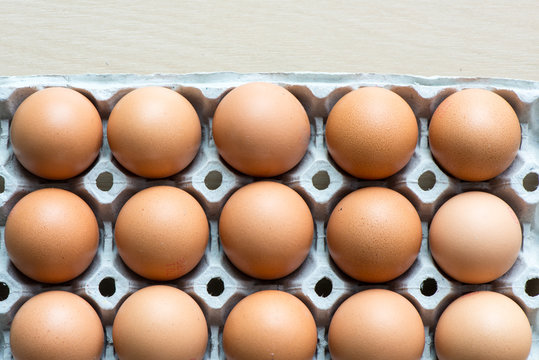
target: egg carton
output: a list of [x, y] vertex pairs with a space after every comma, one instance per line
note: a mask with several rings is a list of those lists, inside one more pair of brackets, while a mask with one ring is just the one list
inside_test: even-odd
[[[116, 312], [124, 300], [136, 290], [157, 283], [140, 277], [125, 266], [118, 255], [113, 236], [114, 223], [120, 209], [133, 194], [149, 186], [170, 185], [186, 190], [198, 200], [206, 212], [210, 225], [210, 240], [203, 258], [196, 268], [181, 278], [163, 283], [183, 289], [196, 300], [205, 314], [210, 334], [206, 355], [207, 359], [224, 359], [222, 332], [225, 319], [235, 304], [250, 293], [265, 289], [279, 289], [297, 296], [307, 305], [315, 318], [318, 329], [317, 360], [330, 358], [327, 339], [328, 328], [332, 315], [342, 302], [356, 292], [371, 288], [384, 288], [398, 292], [410, 300], [419, 312], [424, 323], [426, 338], [423, 359], [436, 359], [433, 335], [438, 318], [447, 305], [463, 293], [478, 290], [492, 290], [505, 294], [517, 302], [526, 313], [533, 329], [533, 344], [529, 359], [539, 359], [539, 199], [538, 179], [539, 169], [539, 82], [502, 79], [427, 77], [365, 74], [289, 73], [240, 74], [236, 73], [203, 73], [179, 75], [99, 75], [0, 77], [0, 277], [0, 326], [4, 334], [0, 339], [0, 354], [3, 359], [11, 359], [9, 340], [10, 323], [19, 307], [32, 296], [47, 290], [56, 289], [71, 291], [85, 298], [97, 311], [105, 328], [106, 342], [103, 359], [115, 359], [111, 329]], [[306, 156], [294, 169], [273, 179], [293, 188], [306, 200], [315, 221], [315, 236], [309, 256], [300, 268], [287, 277], [274, 281], [263, 281], [251, 278], [238, 271], [226, 258], [220, 245], [218, 233], [218, 218], [224, 204], [235, 190], [258, 179], [236, 172], [220, 158], [211, 134], [212, 117], [218, 103], [233, 87], [252, 81], [267, 81], [283, 86], [296, 96], [306, 109], [311, 125], [311, 138]], [[330, 258], [326, 244], [325, 231], [329, 216], [336, 203], [353, 190], [369, 186], [382, 186], [396, 190], [412, 201], [422, 220], [423, 237], [419, 256], [411, 268], [399, 278], [383, 284], [365, 284], [352, 279], [339, 270]], [[86, 201], [97, 215], [100, 231], [99, 249], [91, 266], [78, 278], [60, 285], [49, 285], [36, 282], [23, 275], [10, 263], [3, 241], [5, 219], [17, 201], [29, 192], [46, 187], [58, 187], [74, 192]], [[186, 97], [196, 109], [202, 125], [202, 143], [197, 157], [184, 171], [171, 177], [157, 180], [144, 179], [128, 172], [114, 159], [106, 141], [107, 118], [117, 101], [132, 89], [149, 85], [168, 86]], [[97, 108], [104, 124], [104, 140], [99, 157], [86, 172], [66, 181], [50, 181], [36, 177], [24, 169], [15, 158], [9, 140], [9, 123], [19, 104], [33, 92], [48, 86], [61, 86], [73, 88], [88, 97]], [[457, 282], [445, 275], [434, 262], [428, 250], [428, 226], [435, 212], [450, 197], [467, 190], [487, 191], [505, 200], [515, 211], [522, 225], [523, 245], [515, 265], [502, 277], [488, 284], [470, 285]], [[515, 161], [503, 174], [487, 182], [464, 182], [447, 175], [433, 159], [428, 146], [428, 122], [433, 112], [443, 99], [460, 89], [477, 87], [495, 91], [510, 103], [518, 115], [522, 130], [522, 143]], [[419, 137], [415, 152], [409, 164], [395, 175], [381, 181], [366, 181], [351, 177], [338, 167], [327, 152], [324, 134], [325, 121], [333, 105], [348, 92], [362, 86], [385, 87], [397, 93], [408, 102], [418, 119]]]

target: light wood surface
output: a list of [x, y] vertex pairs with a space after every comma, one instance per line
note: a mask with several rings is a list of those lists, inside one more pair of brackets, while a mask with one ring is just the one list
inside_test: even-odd
[[440, 75], [498, 77], [539, 80], [539, 4], [538, 0], [524, 1], [371, 1], [166, 1], [134, 0], [129, 1], [1, 0], [0, 5], [0, 75], [99, 73], [174, 73], [218, 71], [258, 72], [297, 71], [404, 73], [429, 76]]

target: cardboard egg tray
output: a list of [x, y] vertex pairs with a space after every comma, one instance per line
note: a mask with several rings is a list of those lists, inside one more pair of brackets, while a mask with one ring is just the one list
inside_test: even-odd
[[[167, 184], [186, 190], [202, 204], [210, 223], [210, 240], [204, 257], [197, 267], [184, 277], [164, 283], [176, 286], [191, 295], [201, 307], [207, 319], [210, 335], [206, 355], [207, 359], [225, 359], [221, 343], [223, 326], [228, 314], [235, 304], [250, 293], [265, 289], [278, 289], [297, 295], [312, 311], [318, 327], [318, 343], [315, 359], [330, 359], [326, 335], [332, 315], [343, 301], [356, 292], [370, 288], [386, 288], [402, 294], [414, 304], [423, 319], [427, 337], [422, 359], [436, 359], [433, 336], [437, 320], [447, 305], [463, 293], [478, 290], [493, 290], [509, 296], [523, 308], [533, 328], [533, 344], [529, 359], [539, 359], [539, 196], [538, 182], [539, 166], [539, 82], [497, 79], [449, 78], [362, 74], [282, 73], [266, 74], [207, 73], [179, 75], [100, 75], [0, 77], [0, 285], [0, 325], [4, 333], [0, 340], [0, 356], [10, 360], [9, 331], [11, 322], [18, 308], [33, 295], [52, 289], [62, 289], [81, 295], [96, 309], [106, 330], [106, 342], [103, 359], [115, 359], [111, 329], [116, 312], [124, 300], [137, 289], [156, 283], [138, 276], [123, 264], [115, 247], [113, 232], [116, 217], [123, 204], [135, 193], [147, 187]], [[220, 246], [218, 234], [218, 218], [223, 205], [233, 192], [256, 179], [239, 173], [227, 165], [219, 156], [211, 135], [212, 116], [220, 100], [231, 88], [252, 81], [274, 82], [285, 87], [299, 99], [308, 113], [311, 125], [311, 139], [306, 156], [294, 169], [274, 179], [295, 189], [309, 205], [315, 222], [315, 233], [311, 251], [303, 265], [291, 275], [276, 281], [260, 281], [241, 274], [226, 258]], [[411, 268], [396, 280], [374, 285], [355, 281], [339, 270], [331, 260], [325, 243], [325, 227], [330, 214], [337, 202], [353, 190], [367, 186], [384, 186], [398, 191], [414, 204], [422, 220], [423, 238], [419, 256]], [[47, 187], [58, 187], [72, 191], [84, 199], [95, 212], [100, 228], [99, 250], [91, 266], [78, 278], [62, 285], [46, 285], [25, 277], [9, 261], [3, 240], [6, 217], [17, 201], [30, 191]], [[135, 176], [121, 167], [113, 158], [106, 140], [107, 119], [116, 102], [131, 89], [150, 85], [170, 87], [185, 96], [197, 110], [202, 126], [202, 145], [193, 163], [181, 173], [165, 179], [149, 180]], [[30, 174], [15, 160], [9, 139], [9, 123], [18, 105], [33, 92], [48, 86], [70, 86], [88, 97], [98, 109], [104, 124], [104, 140], [100, 155], [90, 168], [81, 175], [67, 181], [49, 181]], [[466, 285], [450, 279], [434, 263], [428, 249], [428, 226], [435, 212], [450, 197], [471, 189], [491, 192], [504, 200], [516, 211], [523, 229], [523, 245], [516, 263], [508, 273], [491, 283], [480, 285]], [[378, 86], [390, 89], [408, 101], [418, 119], [419, 139], [413, 158], [402, 171], [382, 181], [365, 181], [346, 175], [330, 158], [325, 145], [324, 128], [329, 111], [338, 100], [348, 92], [361, 86]], [[495, 91], [510, 103], [518, 115], [522, 130], [522, 142], [516, 160], [503, 174], [487, 182], [463, 182], [445, 174], [433, 159], [428, 146], [428, 122], [433, 112], [442, 100], [458, 89], [477, 87]]]

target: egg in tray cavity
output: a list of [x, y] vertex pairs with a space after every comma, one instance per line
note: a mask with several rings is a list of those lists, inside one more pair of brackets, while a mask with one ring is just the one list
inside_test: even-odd
[[[239, 80], [222, 73], [226, 81], [212, 82], [210, 75], [192, 75], [194, 86], [158, 86], [142, 76], [134, 83], [102, 80], [99, 91], [89, 81], [68, 87], [50, 86], [43, 78], [25, 78], [44, 90], [34, 92], [18, 88], [2, 101], [9, 113], [1, 123], [2, 145], [11, 156], [2, 157], [1, 213], [4, 218], [0, 299], [0, 319], [8, 335], [4, 352], [18, 359], [65, 358], [306, 359], [350, 359], [360, 355], [370, 359], [440, 359], [485, 358], [524, 359], [539, 355], [539, 345], [535, 342], [538, 296], [537, 225], [537, 154], [539, 90], [524, 92], [517, 81], [512, 92], [492, 80], [465, 81], [444, 79], [435, 87], [423, 78], [403, 78], [409, 85], [393, 85], [390, 78], [350, 75], [348, 82], [330, 81], [319, 73], [309, 82], [285, 75], [252, 74]], [[110, 176], [108, 188], [95, 180], [106, 173]], [[171, 74], [165, 84], [183, 84]], [[319, 184], [321, 171], [327, 175], [325, 186]], [[475, 319], [457, 320], [471, 311]], [[90, 340], [79, 346], [80, 335]], [[462, 328], [473, 335], [463, 337]]]

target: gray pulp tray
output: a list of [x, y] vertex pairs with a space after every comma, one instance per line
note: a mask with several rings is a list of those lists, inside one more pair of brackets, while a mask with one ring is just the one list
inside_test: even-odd
[[[0, 325], [4, 333], [0, 340], [0, 353], [4, 359], [10, 359], [9, 334], [10, 323], [19, 307], [32, 296], [45, 290], [60, 289], [76, 293], [88, 300], [100, 316], [106, 331], [105, 359], [115, 359], [111, 330], [115, 314], [122, 302], [136, 290], [155, 283], [141, 278], [123, 264], [114, 245], [113, 230], [115, 219], [122, 205], [136, 192], [146, 187], [165, 184], [179, 187], [190, 193], [202, 204], [210, 223], [210, 241], [203, 259], [195, 269], [182, 278], [167, 282], [187, 292], [198, 302], [207, 318], [210, 334], [206, 355], [207, 359], [224, 359], [221, 342], [223, 324], [232, 307], [247, 294], [264, 289], [280, 289], [296, 295], [310, 308], [317, 323], [319, 340], [315, 359], [330, 359], [326, 334], [332, 314], [347, 297], [363, 289], [379, 287], [394, 290], [409, 299], [419, 311], [425, 325], [426, 341], [423, 359], [435, 359], [433, 332], [440, 314], [449, 303], [465, 292], [488, 289], [508, 295], [524, 309], [533, 328], [533, 345], [529, 359], [539, 359], [539, 214], [536, 207], [539, 202], [538, 176], [539, 172], [539, 82], [499, 79], [423, 77], [367, 74], [285, 73], [244, 74], [231, 73], [203, 73], [180, 75], [101, 75], [0, 77], [0, 230], [2, 238], [7, 215], [18, 200], [32, 190], [47, 187], [58, 187], [72, 191], [84, 199], [96, 214], [100, 229], [100, 243], [97, 255], [90, 267], [79, 277], [62, 285], [46, 285], [31, 280], [23, 275], [10, 263], [2, 240], [0, 247]], [[211, 120], [218, 102], [231, 88], [252, 81], [274, 82], [287, 88], [300, 100], [308, 113], [311, 124], [311, 139], [307, 154], [297, 167], [274, 179], [293, 188], [305, 199], [315, 220], [315, 235], [311, 251], [305, 263], [291, 275], [276, 281], [259, 281], [243, 275], [226, 259], [220, 246], [217, 227], [220, 210], [230, 195], [240, 187], [255, 180], [232, 169], [219, 157], [211, 135]], [[392, 188], [407, 197], [419, 212], [423, 226], [423, 241], [418, 259], [407, 272], [395, 280], [377, 285], [360, 283], [343, 274], [330, 259], [325, 242], [325, 226], [333, 208], [339, 200], [356, 188], [375, 185]], [[122, 168], [113, 158], [106, 140], [107, 119], [115, 103], [131, 89], [149, 85], [167, 86], [177, 91], [190, 101], [198, 112], [202, 127], [202, 145], [193, 163], [181, 173], [162, 180], [148, 180], [135, 176]], [[429, 224], [436, 210], [449, 198], [460, 192], [473, 189], [487, 191], [501, 197], [515, 210], [523, 228], [523, 245], [516, 263], [508, 273], [490, 284], [466, 285], [446, 277], [433, 262], [428, 250], [427, 237]], [[48, 86], [67, 86], [81, 92], [95, 104], [103, 120], [105, 137], [99, 157], [86, 172], [68, 181], [47, 181], [29, 173], [15, 160], [9, 139], [9, 123], [18, 105], [33, 92]], [[351, 177], [338, 168], [329, 156], [325, 147], [324, 126], [329, 110], [345, 93], [362, 86], [381, 86], [393, 90], [409, 103], [418, 119], [420, 136], [413, 158], [402, 171], [382, 181], [364, 181]], [[442, 100], [457, 90], [471, 87], [490, 89], [502, 96], [513, 106], [521, 123], [522, 143], [516, 159], [509, 169], [492, 181], [474, 183], [460, 181], [445, 174], [434, 162], [428, 147], [428, 122], [434, 110]]]

